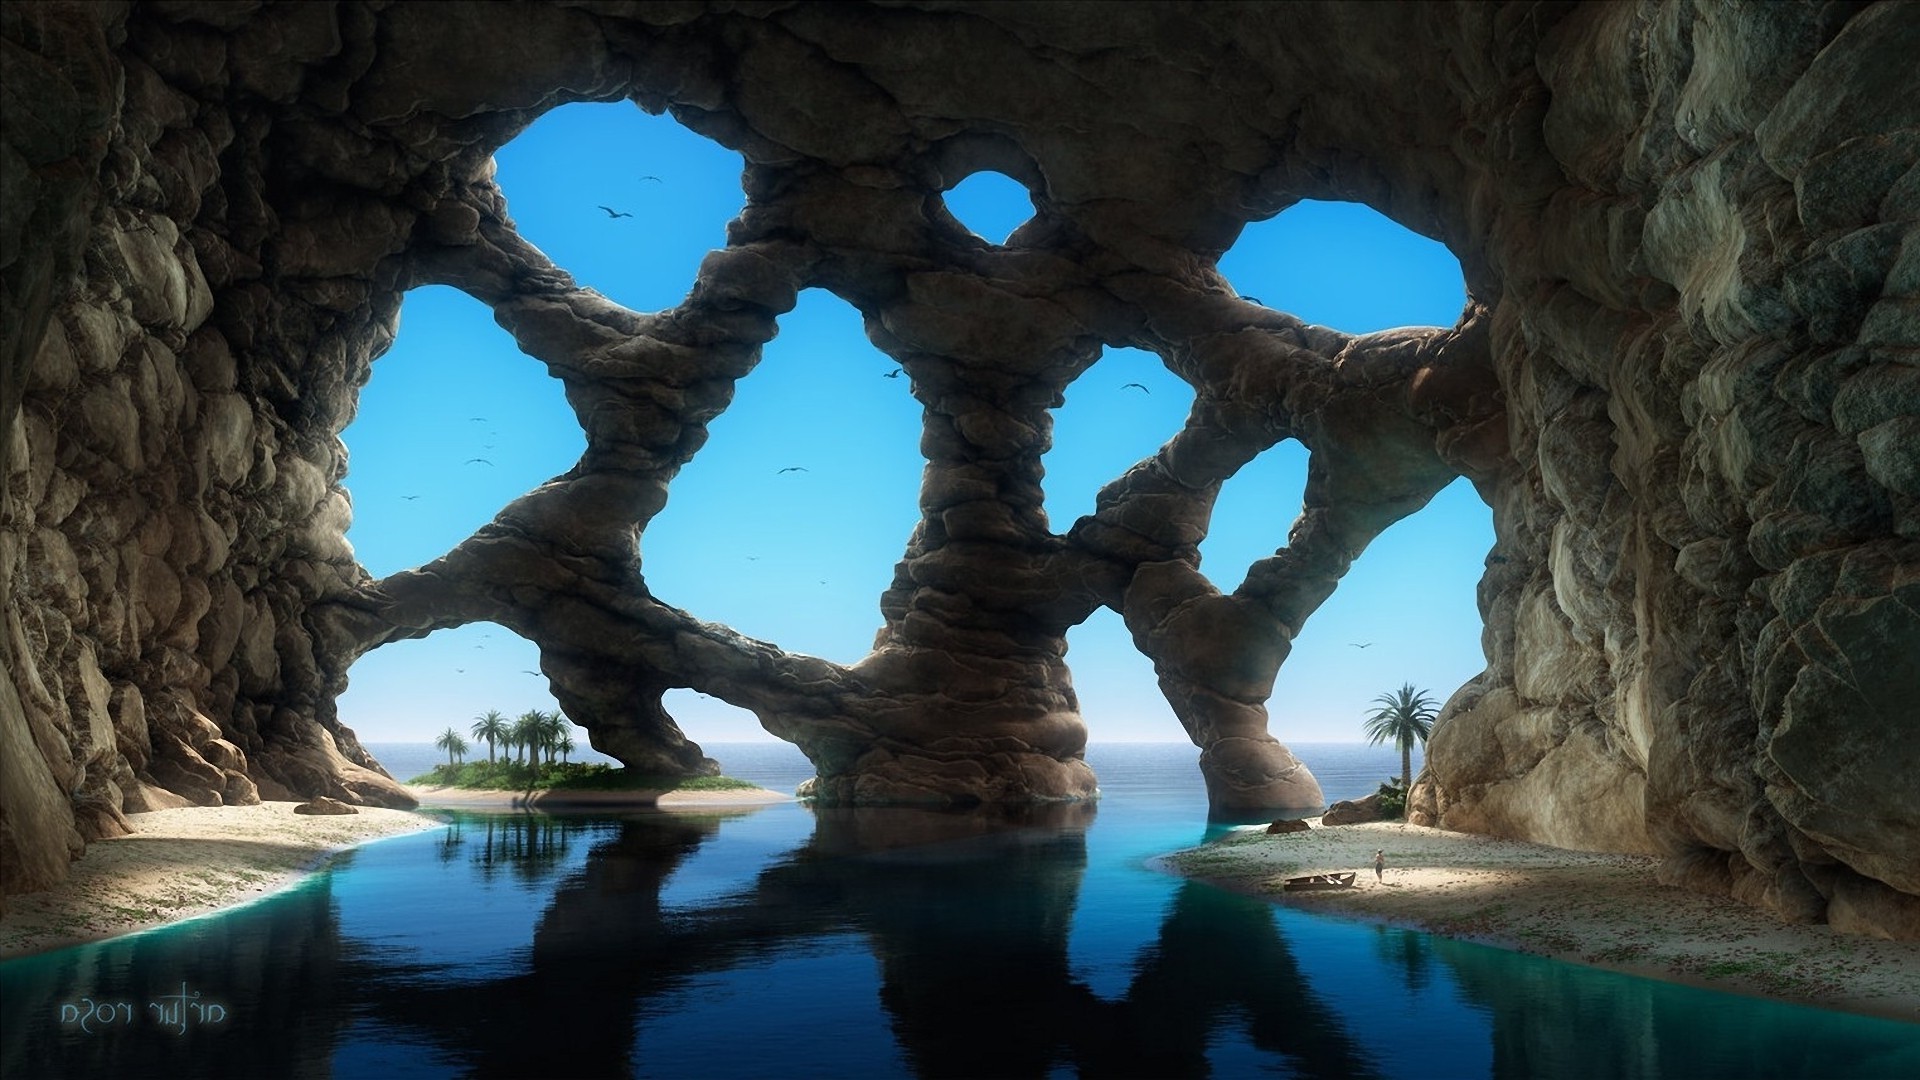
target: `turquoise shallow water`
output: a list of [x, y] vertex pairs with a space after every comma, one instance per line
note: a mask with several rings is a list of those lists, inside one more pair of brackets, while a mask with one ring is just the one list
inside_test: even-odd
[[[0, 1072], [7, 1077], [155, 1076], [324, 1077], [1036, 1077], [1103, 1076], [1920, 1077], [1920, 1027], [1640, 980], [1370, 924], [1307, 916], [1151, 871], [1148, 860], [1213, 834], [1188, 747], [1104, 746], [1089, 751], [1104, 788], [1099, 804], [997, 816], [772, 807], [741, 814], [449, 815], [445, 828], [362, 846], [295, 891], [215, 919], [0, 964]], [[717, 752], [731, 773], [789, 789], [779, 747], [752, 763]], [[1355, 777], [1371, 786], [1375, 763], [1356, 750]]]

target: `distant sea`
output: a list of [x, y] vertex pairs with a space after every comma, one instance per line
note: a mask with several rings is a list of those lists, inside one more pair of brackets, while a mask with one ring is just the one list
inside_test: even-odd
[[[1105, 792], [1118, 788], [1205, 791], [1198, 765], [1199, 750], [1188, 742], [1115, 742], [1090, 744], [1086, 755]], [[1306, 763], [1321, 785], [1328, 803], [1365, 797], [1400, 770], [1399, 752], [1394, 747], [1359, 743], [1300, 743], [1288, 743], [1289, 750]], [[724, 774], [789, 794], [814, 773], [812, 765], [794, 745], [777, 741], [701, 743], [703, 750], [721, 764]], [[428, 743], [363, 743], [395, 779], [405, 782], [447, 762], [447, 754]], [[618, 765], [615, 760], [590, 749], [569, 756], [572, 761]], [[1417, 750], [1412, 757], [1416, 776], [1423, 763], [1423, 754]], [[466, 761], [484, 758], [484, 747], [479, 755], [469, 751]]]

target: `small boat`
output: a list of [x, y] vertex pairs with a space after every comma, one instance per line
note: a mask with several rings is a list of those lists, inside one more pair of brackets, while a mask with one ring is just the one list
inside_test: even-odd
[[1283, 891], [1300, 891], [1348, 888], [1353, 886], [1357, 872], [1344, 872], [1311, 875], [1289, 878], [1284, 882]]

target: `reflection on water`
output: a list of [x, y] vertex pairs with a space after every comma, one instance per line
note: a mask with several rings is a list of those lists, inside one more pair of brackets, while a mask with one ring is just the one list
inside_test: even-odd
[[[1143, 849], [1112, 853], [1097, 844], [1093, 803], [993, 812], [777, 808], [731, 815], [648, 813], [613, 817], [453, 814], [443, 830], [368, 845], [301, 889], [217, 920], [1, 964], [4, 1075], [415, 1076], [1233, 1076], [1267, 1072], [1303, 1076], [1677, 1076], [1920, 1075], [1920, 1028], [1688, 990], [1381, 927], [1314, 918], [1142, 869]], [[184, 990], [224, 1009], [228, 1019], [177, 1030], [150, 1021], [149, 1000]], [[127, 1003], [140, 1021], [85, 1031], [62, 1010], [83, 1000]], [[1150, 833], [1154, 823], [1121, 812], [1129, 835]]]

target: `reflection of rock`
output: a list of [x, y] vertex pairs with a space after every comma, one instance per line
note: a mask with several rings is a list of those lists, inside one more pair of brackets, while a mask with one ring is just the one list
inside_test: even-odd
[[[1910, 64], [1920, 27], [1911, 5], [1738, 7], [1311, 6], [1275, 37], [1242, 5], [1185, 8], [1172, 38], [1153, 8], [971, 4], [954, 11], [889, 6], [884, 34], [852, 9], [516, 5], [487, 20], [427, 18], [422, 7], [11, 4], [4, 30], [10, 57], [0, 275], [0, 671], [0, 888], [17, 892], [59, 879], [75, 846], [118, 831], [155, 788], [204, 805], [323, 795], [356, 804], [410, 805], [335, 715], [349, 664], [377, 645], [490, 618], [537, 642], [555, 695], [595, 741], [635, 765], [697, 774], [711, 766], [659, 703], [667, 689], [692, 685], [745, 708], [812, 758], [821, 803], [958, 805], [1092, 796], [1064, 633], [1102, 606], [1120, 612], [1190, 740], [1220, 811], [1320, 805], [1318, 783], [1269, 732], [1268, 697], [1294, 640], [1372, 539], [1463, 474], [1493, 509], [1500, 550], [1481, 582], [1488, 670], [1451, 698], [1412, 803], [1416, 819], [1579, 847], [1729, 859], [1732, 894], [1798, 919], [1842, 903], [1848, 925], [1906, 925], [1920, 896], [1920, 743], [1902, 736], [1920, 687], [1911, 251]], [[700, 620], [646, 589], [640, 536], [801, 290], [815, 286], [854, 304], [923, 410], [921, 515], [884, 594], [873, 652], [851, 667], [795, 655]], [[340, 432], [393, 329], [403, 290], [430, 281], [467, 291], [563, 384], [591, 451], [438, 561], [376, 583], [353, 560]], [[627, 99], [681, 117], [744, 155], [750, 203], [674, 311], [634, 313], [575, 283], [517, 234], [489, 163], [501, 140], [558, 102]], [[1458, 326], [1350, 336], [1235, 299], [1213, 266], [1245, 225], [1304, 199], [1360, 199], [1453, 247], [1471, 297]], [[1086, 518], [1053, 523], [1043, 513], [1051, 412], [1105, 347], [1153, 350], [1196, 394], [1159, 452], [1106, 484]], [[1304, 502], [1271, 559], [1201, 574], [1198, 555], [1221, 484], [1284, 438], [1311, 451]], [[1036, 218], [993, 248], [953, 222], [939, 193], [984, 167], [1036, 185]], [[899, 56], [953, 56], [983, 82]]]
[[1057, 831], [1080, 832], [1091, 824], [1097, 809], [1093, 802], [1058, 803], [992, 805], [966, 810], [938, 810], [903, 807], [873, 808], [818, 808], [813, 811], [817, 827], [808, 848], [829, 855], [875, 856], [891, 851], [938, 846], [944, 853], [969, 852], [978, 857], [980, 848], [1019, 842], [1021, 837], [1046, 837]]

